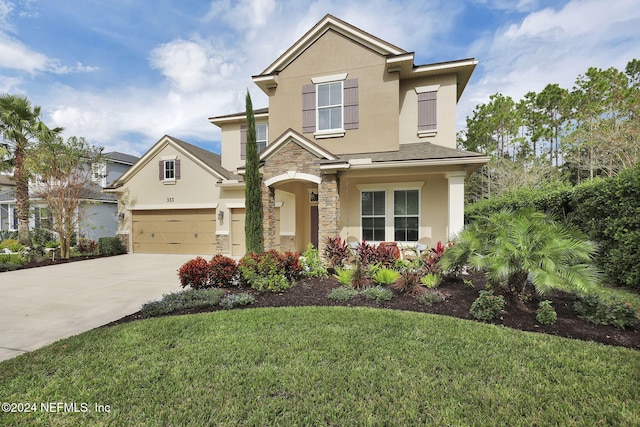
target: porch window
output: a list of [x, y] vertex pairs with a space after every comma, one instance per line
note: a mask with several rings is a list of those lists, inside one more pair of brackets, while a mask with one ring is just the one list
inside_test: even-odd
[[419, 208], [419, 190], [396, 190], [394, 193], [394, 240], [400, 242], [413, 242], [418, 240]]
[[362, 216], [361, 220], [362, 228], [362, 236], [364, 240], [373, 241], [385, 241], [385, 224], [386, 220], [385, 211], [386, 202], [385, 191], [363, 191], [361, 194], [361, 208]]

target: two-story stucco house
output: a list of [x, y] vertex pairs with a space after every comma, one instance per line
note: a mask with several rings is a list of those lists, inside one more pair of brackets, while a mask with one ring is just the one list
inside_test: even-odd
[[[336, 235], [348, 240], [395, 241], [401, 245], [430, 244], [446, 239], [463, 228], [465, 178], [489, 160], [480, 154], [456, 150], [456, 105], [478, 61], [470, 59], [415, 66], [414, 55], [328, 14], [261, 73], [252, 79], [268, 96], [269, 108], [255, 111], [257, 139], [260, 151], [265, 248], [302, 251], [309, 242], [322, 249], [325, 238]], [[221, 128], [222, 142], [220, 156], [165, 135], [134, 167], [122, 176], [122, 185], [112, 191], [120, 192], [121, 232], [133, 252], [177, 252], [199, 254], [223, 253], [238, 256], [244, 255], [244, 161], [246, 137], [246, 118], [244, 112], [211, 117], [209, 122]]]

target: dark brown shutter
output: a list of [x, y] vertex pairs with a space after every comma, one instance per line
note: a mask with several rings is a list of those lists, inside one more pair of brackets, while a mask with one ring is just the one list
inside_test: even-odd
[[240, 156], [241, 154], [241, 158], [243, 161], [246, 157], [246, 140], [247, 126], [245, 125], [241, 125], [240, 128], [240, 136], [241, 140], [240, 142], [241, 148], [240, 146], [241, 151]]
[[159, 168], [159, 180], [164, 180], [164, 162], [165, 161], [161, 160], [158, 162]]
[[437, 95], [436, 91], [418, 93], [418, 131], [425, 131], [437, 129], [437, 118], [436, 113]]
[[358, 79], [349, 79], [344, 81], [343, 87], [344, 95], [344, 130], [354, 129], [358, 129], [359, 125], [358, 87]]
[[176, 179], [180, 179], [181, 177], [181, 163], [180, 159], [176, 159], [174, 163], [175, 167], [175, 177]]
[[305, 84], [302, 89], [302, 125], [303, 133], [312, 133], [316, 131], [316, 88], [314, 84]]

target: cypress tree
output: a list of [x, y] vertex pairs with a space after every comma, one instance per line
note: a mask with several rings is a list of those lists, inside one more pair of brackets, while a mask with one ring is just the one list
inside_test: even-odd
[[264, 251], [263, 236], [263, 222], [261, 192], [261, 181], [259, 173], [259, 160], [257, 146], [254, 114], [250, 94], [247, 89], [246, 100], [246, 150], [245, 181], [245, 204], [246, 208], [245, 227], [245, 239], [247, 252], [261, 253]]

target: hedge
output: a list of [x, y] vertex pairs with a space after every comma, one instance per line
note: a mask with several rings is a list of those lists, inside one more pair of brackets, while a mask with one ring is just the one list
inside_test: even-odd
[[558, 220], [577, 227], [584, 232], [599, 245], [599, 256], [595, 261], [597, 266], [605, 272], [609, 280], [614, 284], [640, 288], [640, 165], [623, 171], [615, 177], [604, 179], [598, 179], [575, 186], [560, 185], [550, 186], [540, 189], [522, 189], [498, 198], [490, 199], [467, 205], [465, 212], [465, 219], [468, 224], [476, 216], [485, 216], [503, 208], [520, 209], [524, 207], [531, 206], [550, 215]]

